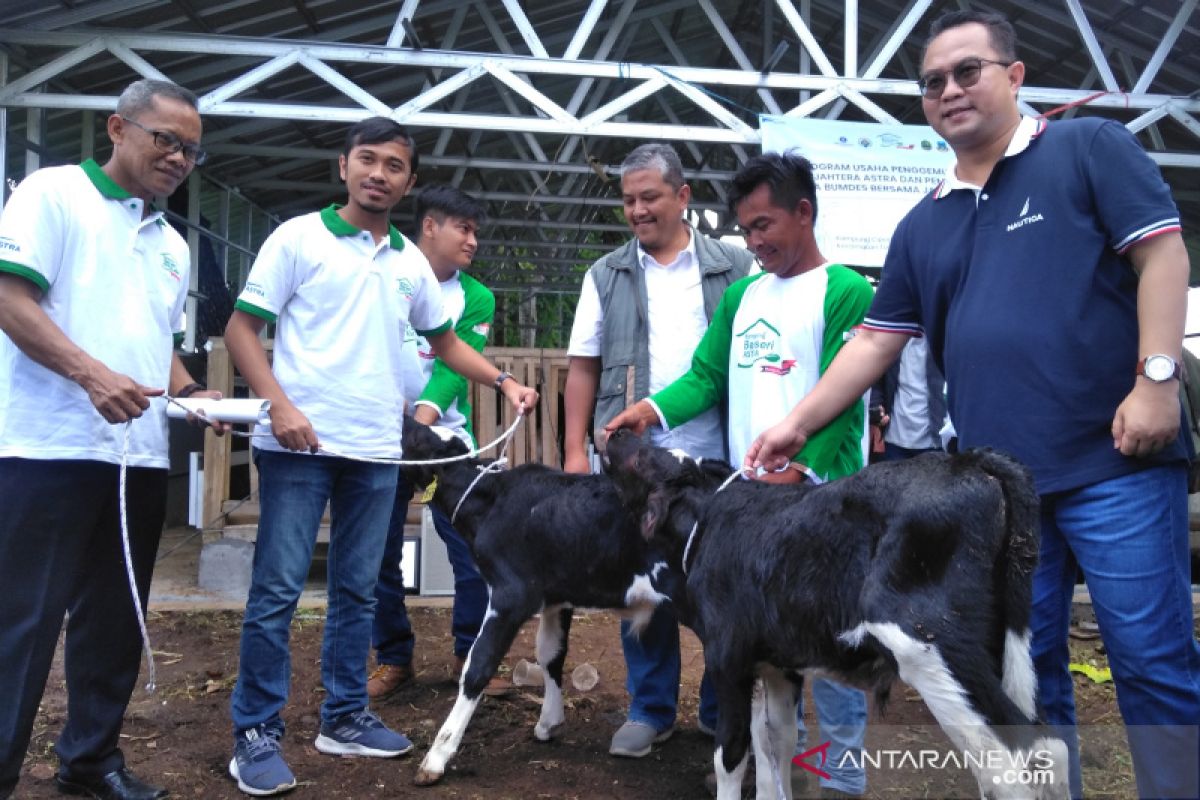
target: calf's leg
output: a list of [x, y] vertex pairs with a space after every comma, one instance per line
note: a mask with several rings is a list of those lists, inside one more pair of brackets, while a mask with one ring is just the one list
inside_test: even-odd
[[[1031, 739], [1027, 748], [1021, 748], [1016, 752], [1009, 748], [989, 722], [971, 703], [966, 689], [954, 675], [937, 646], [910, 636], [895, 623], [868, 623], [861, 627], [889, 649], [897, 664], [900, 678], [917, 690], [940, 726], [960, 751], [976, 757], [968, 760], [978, 782], [982, 797], [994, 800], [1015, 800], [1031, 798], [1069, 798], [1065, 743], [1052, 737]], [[1021, 719], [998, 678], [987, 694], [996, 702], [988, 717], [995, 723], [1032, 725], [1034, 721]], [[1014, 769], [1019, 772], [1023, 764], [1032, 769], [1051, 769], [1052, 780], [1023, 783], [1014, 779]], [[1040, 753], [1049, 753], [1049, 765], [1034, 756]], [[1006, 712], [1006, 703], [1012, 711]]]
[[718, 697], [718, 720], [715, 738], [716, 746], [714, 760], [717, 783], [717, 800], [740, 800], [743, 782], [749, 759], [751, 713], [754, 679], [751, 664], [740, 669], [720, 663], [706, 651], [706, 666]]
[[751, 733], [756, 762], [756, 800], [792, 800], [791, 773], [790, 766], [795, 750], [797, 738], [796, 718], [798, 701], [797, 686], [778, 669], [770, 665], [760, 664], [758, 670], [759, 679], [755, 684], [752, 707]]
[[536, 640], [536, 656], [544, 676], [544, 694], [540, 717], [535, 727], [535, 737], [541, 741], [548, 741], [561, 729], [565, 721], [562, 694], [562, 679], [573, 609], [566, 605], [544, 606], [541, 615]]
[[538, 606], [528, 598], [505, 599], [497, 597], [493, 590], [493, 597], [478, 636], [467, 657], [463, 670], [456, 702], [413, 779], [417, 785], [432, 785], [442, 778], [447, 763], [456, 752], [469, 722], [479, 703], [483, 689], [494, 674], [501, 660], [511, 645], [524, 621], [532, 615]]

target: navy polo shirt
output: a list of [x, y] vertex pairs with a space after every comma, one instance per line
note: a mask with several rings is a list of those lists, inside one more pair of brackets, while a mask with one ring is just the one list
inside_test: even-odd
[[863, 327], [925, 336], [947, 379], [949, 411], [963, 447], [990, 446], [1014, 455], [1031, 469], [1041, 494], [1078, 488], [1157, 464], [1185, 459], [1183, 438], [1151, 459], [1130, 458], [1113, 449], [1111, 427], [1116, 408], [1133, 387], [1138, 356], [1137, 277], [1124, 252], [1153, 235], [1180, 230], [1179, 215], [1160, 172], [1130, 132], [1117, 122], [1089, 118], [1020, 128], [1029, 143], [1017, 142], [995, 167], [981, 193], [940, 185], [903, 219], [892, 238], [881, 283]]

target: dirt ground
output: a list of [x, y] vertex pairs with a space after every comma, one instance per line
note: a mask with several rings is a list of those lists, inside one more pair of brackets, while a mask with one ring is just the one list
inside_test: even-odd
[[[712, 770], [712, 741], [696, 729], [696, 700], [703, 659], [697, 639], [685, 630], [682, 643], [684, 672], [678, 733], [642, 760], [615, 759], [607, 754], [608, 739], [625, 716], [624, 668], [616, 618], [607, 613], [576, 613], [567, 670], [587, 661], [598, 670], [600, 682], [587, 693], [565, 687], [567, 725], [553, 743], [539, 743], [532, 734], [540, 702], [539, 690], [522, 689], [507, 699], [484, 698], [442, 783], [426, 790], [412, 786], [412, 776], [454, 700], [449, 608], [411, 608], [418, 643], [416, 683], [375, 707], [387, 724], [408, 734], [417, 745], [413, 753], [395, 760], [334, 758], [315, 751], [320, 698], [319, 657], [323, 617], [319, 610], [301, 610], [292, 628], [293, 677], [291, 701], [286, 711], [285, 755], [300, 784], [292, 797], [351, 799], [375, 797], [560, 799], [579, 798], [665, 799], [706, 797], [702, 778]], [[131, 766], [140, 776], [168, 787], [175, 798], [243, 798], [226, 772], [232, 745], [228, 707], [236, 672], [240, 614], [226, 611], [152, 612], [150, 629], [158, 663], [158, 689], [152, 695], [138, 689], [130, 705], [122, 745]], [[1134, 797], [1132, 777], [1111, 683], [1098, 684], [1077, 675], [1077, 689], [1084, 742], [1085, 795], [1090, 798]], [[866, 748], [915, 751], [945, 745], [919, 697], [899, 683], [882, 720], [873, 711]], [[43, 701], [17, 797], [34, 799], [58, 797], [53, 786], [53, 741], [66, 713], [60, 652]], [[868, 798], [979, 797], [968, 775], [952, 770], [915, 770], [901, 763], [868, 768]], [[1073, 641], [1075, 660], [1106, 667], [1099, 639]], [[521, 658], [533, 659], [534, 622], [528, 623], [511, 650], [505, 670]], [[798, 796], [816, 796], [815, 784], [810, 780]], [[818, 742], [810, 708], [810, 745]], [[793, 767], [802, 782], [808, 772]]]

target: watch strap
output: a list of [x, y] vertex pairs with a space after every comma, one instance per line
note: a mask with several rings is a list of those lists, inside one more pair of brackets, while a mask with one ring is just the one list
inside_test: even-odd
[[[1137, 362], [1136, 375], [1145, 377], [1149, 380], [1157, 382], [1164, 382], [1171, 379], [1180, 379], [1182, 374], [1182, 369], [1181, 362], [1165, 355], [1153, 354], [1141, 359]], [[1172, 375], [1160, 381], [1156, 381], [1145, 373], [1145, 366], [1147, 359], [1161, 357], [1169, 359], [1173, 363], [1174, 367]]]

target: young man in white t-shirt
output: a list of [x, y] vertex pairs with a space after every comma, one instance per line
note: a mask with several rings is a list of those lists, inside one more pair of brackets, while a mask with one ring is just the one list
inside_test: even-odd
[[[328, 558], [328, 608], [321, 662], [325, 693], [316, 748], [327, 754], [390, 757], [409, 752], [412, 742], [389, 729], [369, 709], [364, 668], [369, 653], [374, 593], [396, 487], [401, 446], [404, 335], [409, 325], [428, 338], [435, 352], [457, 372], [480, 383], [494, 384], [516, 407], [531, 408], [538, 395], [495, 368], [452, 331], [436, 278], [420, 251], [388, 223], [390, 210], [413, 187], [418, 158], [412, 138], [393, 120], [375, 116], [350, 127], [338, 166], [348, 192], [348, 203], [285, 221], [263, 244], [225, 334], [230, 355], [254, 393], [271, 401], [271, 425], [258, 427], [255, 460], [259, 471], [261, 514], [250, 590], [242, 632], [239, 677], [231, 702], [236, 748], [229, 769], [242, 791], [257, 796], [287, 792], [296, 782], [279, 748], [290, 679], [288, 628], [310, 565], [321, 517], [328, 502], [332, 521]], [[270, 363], [258, 335], [269, 321], [276, 324], [274, 359]]]
[[[453, 186], [437, 185], [424, 188], [416, 200], [417, 243], [439, 281], [445, 310], [460, 338], [482, 353], [496, 312], [494, 295], [483, 284], [464, 271], [473, 260], [477, 247], [476, 233], [486, 214], [483, 203]], [[414, 489], [401, 475], [389, 525], [386, 548], [375, 591], [376, 605], [372, 636], [377, 665], [368, 678], [367, 691], [372, 700], [386, 698], [411, 681], [414, 638], [405, 603], [405, 586], [401, 565], [406, 517]], [[467, 381], [435, 356], [427, 340], [410, 326], [405, 337], [405, 393], [409, 412], [422, 424], [447, 427], [474, 449]], [[452, 620], [453, 648], [459, 673], [476, 638], [488, 608], [489, 590], [477, 568], [469, 545], [454, 528], [448, 516], [430, 505], [434, 526], [445, 547], [455, 578]], [[510, 692], [512, 683], [495, 676], [483, 692], [495, 697]]]
[[29, 175], [13, 193], [0, 220], [0, 538], [0, 584], [6, 595], [0, 610], [0, 684], [6, 688], [0, 707], [0, 799], [14, 792], [64, 617], [69, 612], [65, 649], [69, 713], [55, 748], [62, 765], [55, 779], [61, 792], [125, 800], [151, 800], [168, 794], [130, 774], [118, 745], [123, 715], [138, 676], [142, 641], [125, 569], [120, 519], [120, 463], [127, 461], [128, 548], [144, 609], [165, 514], [168, 458], [166, 408], [162, 395], [220, 397], [196, 385], [174, 351], [175, 336], [182, 338], [190, 259], [187, 244], [150, 203], [173, 192], [205, 156], [200, 147], [201, 123], [194, 94], [166, 81], [140, 80], [125, 89], [106, 125], [114, 149], [108, 162], [46, 168]]

